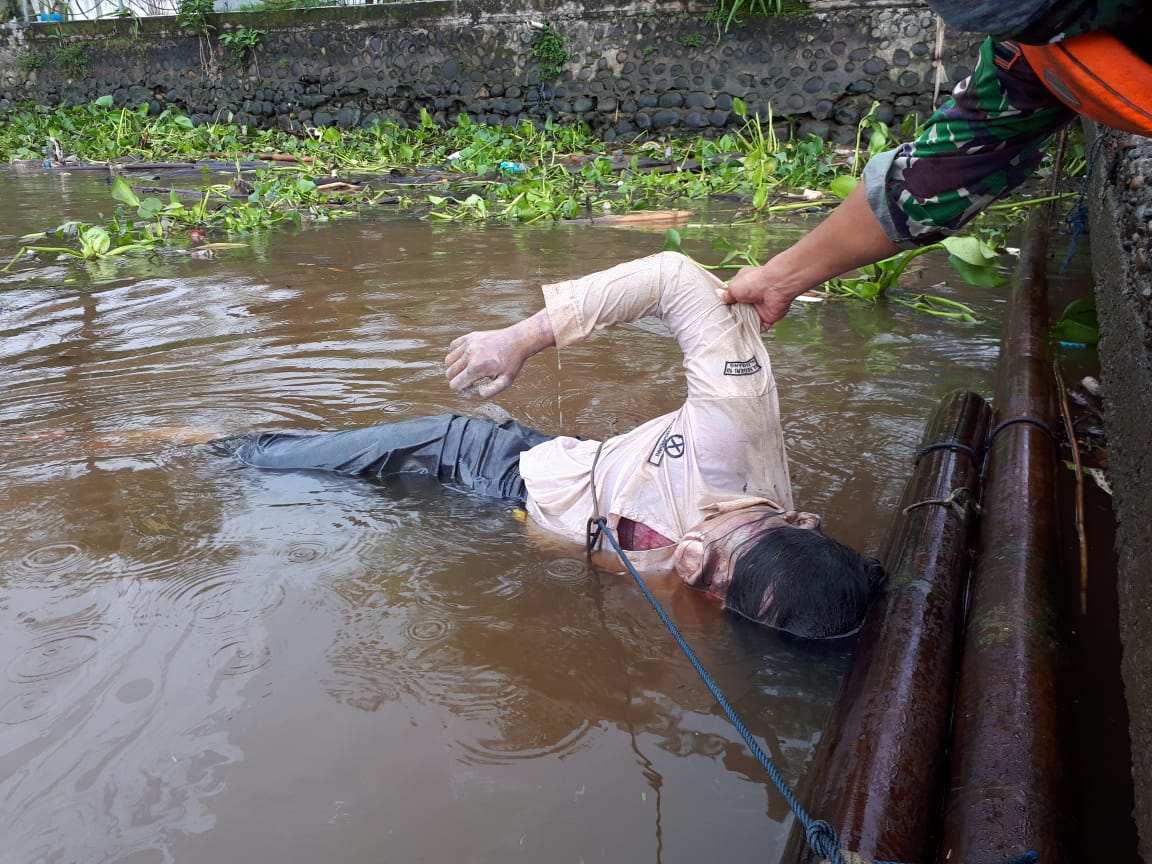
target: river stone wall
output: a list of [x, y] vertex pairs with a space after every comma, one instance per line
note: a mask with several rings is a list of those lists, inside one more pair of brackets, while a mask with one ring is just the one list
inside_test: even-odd
[[1152, 139], [1103, 131], [1092, 188], [1091, 243], [1098, 313], [1101, 327], [1100, 353], [1105, 401], [1110, 478], [1113, 488], [1113, 506], [1117, 521], [1118, 590], [1121, 640], [1123, 648], [1122, 671], [1129, 710], [1135, 801], [1134, 813], [1143, 861], [1152, 861], [1152, 674], [1152, 496]]
[[[172, 17], [127, 21], [99, 21], [0, 28], [0, 113], [22, 101], [77, 104], [111, 93], [119, 106], [147, 103], [154, 112], [174, 104], [200, 122], [231, 115], [239, 123], [293, 129], [311, 125], [366, 126], [382, 118], [404, 125], [418, 121], [422, 108], [444, 123], [464, 114], [488, 124], [513, 124], [523, 120], [584, 121], [606, 139], [664, 134], [717, 134], [740, 120], [731, 110], [738, 97], [763, 119], [772, 116], [782, 134], [795, 131], [845, 143], [854, 140], [859, 119], [879, 100], [878, 119], [897, 124], [913, 113], [923, 119], [932, 111], [934, 93], [945, 94], [970, 71], [977, 44], [969, 33], [942, 40], [939, 59], [937, 21], [924, 5], [906, 2], [813, 2], [808, 11], [752, 21], [723, 33], [706, 19], [710, 0], [589, 0], [555, 3], [502, 0], [427, 1], [272, 13], [232, 13], [209, 16], [215, 29], [207, 38], [180, 30]], [[572, 57], [556, 80], [544, 80], [530, 48], [538, 32], [531, 24], [547, 19]], [[219, 38], [242, 27], [267, 31], [239, 65]], [[79, 72], [75, 59], [87, 58], [87, 71]]]

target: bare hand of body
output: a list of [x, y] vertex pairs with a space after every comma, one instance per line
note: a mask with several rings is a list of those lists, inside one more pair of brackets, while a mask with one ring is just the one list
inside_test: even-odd
[[479, 397], [490, 398], [505, 390], [515, 379], [527, 358], [510, 327], [499, 330], [472, 332], [453, 341], [445, 361], [450, 389], [470, 398]]
[[489, 399], [504, 391], [513, 383], [527, 359], [554, 343], [554, 334], [546, 310], [542, 310], [529, 318], [505, 328], [489, 331], [475, 331], [454, 340], [445, 359], [446, 375], [452, 390], [468, 398], [480, 398]]

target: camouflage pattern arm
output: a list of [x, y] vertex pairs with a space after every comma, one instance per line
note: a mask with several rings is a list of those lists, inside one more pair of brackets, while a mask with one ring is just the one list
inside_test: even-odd
[[905, 248], [927, 245], [955, 232], [987, 206], [1022, 184], [1039, 166], [1046, 142], [1076, 115], [1047, 91], [1015, 47], [988, 41], [982, 45], [974, 73], [956, 86], [951, 97], [930, 119], [916, 140], [872, 158], [863, 175], [870, 206], [891, 241]]

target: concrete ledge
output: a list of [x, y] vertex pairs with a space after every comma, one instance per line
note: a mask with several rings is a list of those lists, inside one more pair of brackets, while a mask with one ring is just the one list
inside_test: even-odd
[[1100, 346], [1110, 470], [1117, 529], [1119, 620], [1123, 652], [1122, 671], [1130, 716], [1135, 806], [1134, 812], [1143, 860], [1152, 862], [1152, 674], [1152, 473], [1152, 182], [1152, 139], [1106, 131], [1097, 132], [1099, 152], [1091, 180], [1091, 246], [1102, 339]]

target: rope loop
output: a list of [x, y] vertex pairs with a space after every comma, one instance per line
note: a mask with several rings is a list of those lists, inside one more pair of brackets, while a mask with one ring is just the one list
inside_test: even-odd
[[946, 498], [927, 499], [912, 503], [903, 509], [902, 513], [906, 515], [922, 507], [936, 505], [947, 507], [963, 517], [967, 511], [977, 515], [981, 513], [981, 507], [973, 490], [968, 487], [959, 487], [952, 490]]
[[838, 834], [831, 824], [821, 818], [809, 822], [805, 830], [805, 834], [809, 847], [819, 858], [829, 861], [833, 864], [842, 864], [840, 844]]
[[602, 439], [597, 446], [590, 471], [590, 481], [593, 510], [593, 516], [587, 520], [586, 529], [586, 553], [590, 554], [600, 545], [602, 538], [602, 531], [607, 528], [607, 521], [600, 513], [598, 493], [596, 483], [596, 468], [605, 443]]
[[587, 554], [593, 552], [600, 544], [602, 540], [602, 533], [606, 525], [606, 520], [602, 517], [597, 516], [587, 520], [585, 545]]
[[971, 447], [960, 442], [948, 441], [942, 441], [926, 445], [917, 452], [914, 462], [914, 467], [919, 465], [920, 461], [929, 453], [941, 450], [963, 453], [967, 455], [974, 466], [979, 467], [976, 451]]
[[990, 452], [992, 444], [998, 435], [1005, 429], [1018, 424], [1025, 424], [1033, 426], [1044, 432], [1055, 445], [1059, 446], [1059, 440], [1049, 424], [1044, 420], [1038, 417], [1027, 415], [1021, 415], [1003, 420], [994, 427], [988, 435], [987, 448]]

